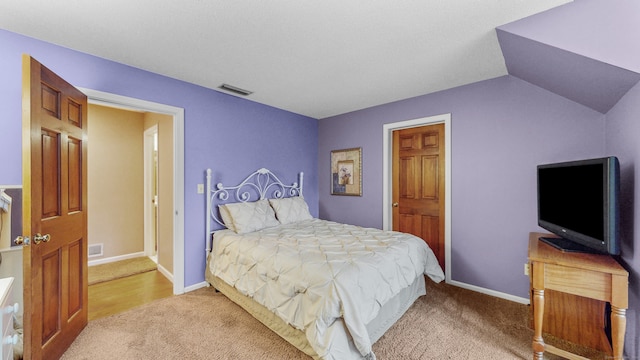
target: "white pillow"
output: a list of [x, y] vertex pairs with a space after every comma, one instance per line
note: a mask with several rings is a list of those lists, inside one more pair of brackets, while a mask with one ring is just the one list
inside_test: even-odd
[[304, 220], [312, 219], [308, 206], [304, 199], [304, 198], [298, 196], [279, 199], [269, 199], [269, 202], [275, 211], [276, 216], [279, 222], [283, 224], [293, 223]]
[[279, 225], [281, 223], [276, 219], [274, 211], [269, 205], [268, 200], [264, 199], [253, 202], [243, 202], [226, 204], [225, 206], [233, 222], [234, 231], [239, 234], [257, 231], [262, 229]]
[[222, 204], [224, 205], [218, 205], [220, 215], [221, 219], [226, 227], [228, 227], [226, 228], [235, 232], [235, 227], [233, 223], [233, 220], [226, 205]]

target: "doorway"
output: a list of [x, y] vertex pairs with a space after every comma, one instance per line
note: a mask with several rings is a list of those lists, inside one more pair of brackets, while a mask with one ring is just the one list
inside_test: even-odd
[[[184, 109], [171, 106], [89, 89], [81, 88], [79, 89], [88, 96], [89, 104], [93, 104], [128, 110], [163, 114], [172, 117], [172, 130], [171, 139], [173, 144], [171, 156], [173, 164], [168, 176], [172, 177], [171, 198], [172, 205], [168, 205], [171, 209], [172, 218], [169, 222], [173, 225], [169, 233], [172, 239], [172, 261], [173, 293], [176, 295], [184, 293]], [[159, 130], [159, 142], [162, 142], [162, 131]], [[160, 165], [159, 172], [163, 171]]]
[[391, 230], [393, 225], [393, 174], [392, 170], [393, 148], [393, 134], [395, 130], [407, 129], [436, 124], [444, 124], [445, 136], [444, 135], [445, 163], [445, 175], [444, 214], [445, 218], [444, 231], [445, 276], [447, 282], [451, 282], [451, 114], [443, 114], [434, 116], [392, 123], [383, 125], [383, 175], [383, 217], [383, 229], [387, 230]]
[[[161, 273], [171, 281], [173, 280], [173, 220], [173, 156], [172, 117], [164, 114], [116, 108], [94, 104], [88, 104], [89, 134], [92, 140], [92, 146], [89, 150], [88, 175], [89, 182], [88, 197], [88, 228], [90, 265], [94, 265], [123, 260], [130, 264], [128, 259], [145, 257], [152, 259]], [[140, 265], [145, 269], [150, 265]]]
[[[92, 104], [88, 104], [88, 135], [91, 139], [91, 146], [88, 152], [88, 239], [89, 254], [88, 271], [88, 319], [92, 320], [121, 312], [134, 306], [172, 295], [173, 281], [172, 235], [173, 217], [173, 147], [172, 140], [173, 118], [169, 115]], [[100, 251], [90, 251], [98, 245]], [[157, 231], [160, 224], [165, 231]]]

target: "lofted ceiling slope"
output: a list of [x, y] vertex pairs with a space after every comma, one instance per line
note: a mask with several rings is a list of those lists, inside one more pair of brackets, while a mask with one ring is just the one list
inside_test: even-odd
[[254, 92], [247, 99], [318, 119], [471, 83], [508, 74], [496, 34], [496, 27], [563, 4], [569, 0], [463, 0], [443, 1], [429, 0], [397, 2], [393, 0], [371, 1], [288, 1], [118, 0], [105, 1], [89, 0], [3, 0], [0, 6], [0, 28], [181, 80], [214, 89], [225, 83]]
[[508, 70], [509, 74], [571, 100], [586, 106], [601, 113], [605, 114], [636, 84], [640, 81], [640, 74], [599, 61], [588, 57], [551, 46], [498, 29], [498, 35]]
[[496, 30], [509, 74], [517, 77], [605, 114], [633, 87], [640, 81], [640, 8], [640, 2], [620, 0], [578, 0], [549, 11], [531, 16], [499, 27]]

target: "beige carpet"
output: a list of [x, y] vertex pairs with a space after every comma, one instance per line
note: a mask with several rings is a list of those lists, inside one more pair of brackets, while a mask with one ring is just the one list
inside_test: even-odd
[[157, 270], [157, 265], [147, 256], [129, 259], [98, 265], [88, 267], [88, 284], [91, 285], [124, 277], [150, 271]]
[[[179, 296], [160, 300], [118, 315], [91, 321], [61, 359], [67, 360], [82, 359], [280, 359], [310, 359], [305, 355], [287, 343], [222, 295], [208, 287]], [[523, 305], [443, 284], [433, 285], [429, 284], [427, 296], [420, 298], [408, 311], [373, 347], [378, 359], [532, 359], [531, 344], [533, 331], [528, 328], [528, 307]], [[598, 354], [582, 353], [587, 357], [598, 358]]]

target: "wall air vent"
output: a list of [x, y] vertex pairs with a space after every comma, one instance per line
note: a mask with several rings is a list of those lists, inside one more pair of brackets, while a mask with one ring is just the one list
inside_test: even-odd
[[88, 250], [88, 256], [89, 258], [103, 256], [103, 244], [101, 243], [97, 244], [95, 244], [89, 245]]
[[247, 96], [253, 93], [254, 92], [246, 90], [227, 84], [223, 84], [219, 86], [220, 89], [237, 94], [243, 96]]

